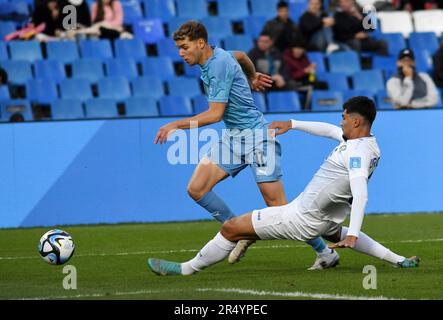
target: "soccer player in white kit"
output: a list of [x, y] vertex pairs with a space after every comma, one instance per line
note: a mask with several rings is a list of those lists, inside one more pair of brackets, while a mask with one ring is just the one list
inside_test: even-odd
[[[379, 163], [380, 151], [375, 138], [370, 132], [376, 113], [375, 103], [366, 97], [353, 97], [344, 104], [342, 117], [341, 128], [327, 123], [299, 121], [294, 120], [273, 122], [269, 128], [276, 130], [277, 135], [286, 133], [289, 129], [300, 130], [311, 134], [330, 138], [338, 141], [339, 145], [333, 150], [301, 194], [287, 205], [256, 210], [225, 222], [217, 235], [203, 247], [194, 258], [184, 263], [180, 263], [148, 258], [148, 266], [155, 273], [161, 275], [190, 275], [225, 259], [234, 248], [240, 239], [262, 240], [289, 239], [305, 242], [320, 236], [334, 243], [330, 248], [350, 248], [388, 262], [399, 267], [408, 268], [417, 267], [420, 261], [418, 257], [405, 258], [391, 251], [360, 231], [368, 198], [367, 183]], [[349, 214], [351, 223], [348, 228], [341, 225]]]

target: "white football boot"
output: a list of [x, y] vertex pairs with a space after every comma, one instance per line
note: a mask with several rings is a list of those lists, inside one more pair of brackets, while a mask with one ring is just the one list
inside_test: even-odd
[[239, 262], [240, 260], [244, 255], [249, 246], [250, 246], [257, 241], [255, 240], [239, 240], [237, 243], [236, 247], [232, 250], [228, 258], [228, 263], [233, 264]]
[[320, 270], [330, 268], [332, 268], [338, 265], [340, 257], [336, 251], [332, 249], [327, 249], [329, 250], [325, 253], [321, 253], [317, 255], [317, 258], [314, 263], [308, 270]]

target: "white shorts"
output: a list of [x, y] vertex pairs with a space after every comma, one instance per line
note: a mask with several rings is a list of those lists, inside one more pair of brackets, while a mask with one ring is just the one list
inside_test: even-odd
[[294, 201], [284, 206], [270, 207], [259, 210], [254, 210], [252, 214], [252, 223], [256, 233], [261, 240], [288, 239], [303, 241], [307, 241], [315, 238], [319, 236], [329, 236], [337, 233], [341, 225], [332, 221], [321, 219], [309, 213], [303, 213], [298, 209], [297, 200]]

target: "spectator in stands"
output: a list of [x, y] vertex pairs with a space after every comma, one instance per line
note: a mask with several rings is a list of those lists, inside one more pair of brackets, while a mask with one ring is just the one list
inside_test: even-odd
[[434, 73], [434, 78], [435, 82], [438, 87], [443, 88], [443, 42], [442, 40], [440, 47], [433, 57]]
[[0, 67], [0, 85], [7, 85], [8, 83], [8, 75], [6, 71], [5, 69], [4, 71], [4, 69]]
[[377, 11], [393, 11], [396, 9], [395, 5], [392, 0], [356, 0], [357, 4], [362, 8], [368, 5], [371, 5], [375, 7]]
[[286, 85], [286, 81], [281, 73], [283, 63], [282, 60], [282, 56], [278, 49], [274, 45], [271, 36], [265, 32], [262, 32], [259, 37], [256, 45], [248, 54], [255, 67], [257, 72], [259, 72], [270, 75], [274, 82], [273, 89], [284, 89]]
[[40, 33], [37, 39], [42, 40], [52, 37], [56, 37], [63, 28], [61, 18], [59, 5], [57, 0], [36, 0], [34, 4], [35, 9], [33, 13], [31, 18], [32, 24], [35, 27], [43, 23], [45, 24], [44, 30]]
[[434, 107], [438, 102], [438, 92], [436, 87], [430, 76], [426, 73], [418, 73], [415, 69], [415, 60], [413, 51], [409, 49], [403, 49], [399, 54], [397, 62], [398, 71], [387, 83], [387, 93], [392, 100], [396, 109], [402, 109], [421, 108]]
[[267, 22], [264, 27], [263, 30], [265, 33], [270, 34], [275, 46], [282, 52], [286, 49], [289, 48], [294, 38], [300, 34], [300, 31], [295, 23], [289, 16], [289, 9], [288, 4], [284, 1], [280, 1], [277, 5], [277, 16], [273, 19]]
[[388, 54], [386, 41], [376, 40], [369, 36], [368, 31], [364, 29], [364, 24], [363, 22], [364, 18], [359, 7], [355, 4], [354, 0], [339, 0], [339, 6], [334, 16], [335, 20], [335, 23], [333, 27], [334, 35], [334, 39], [344, 48], [350, 48], [357, 51], [368, 51], [375, 52], [381, 55], [386, 55]]
[[329, 17], [327, 13], [322, 10], [322, 0], [310, 0], [308, 9], [301, 17], [299, 23], [300, 30], [308, 44], [308, 50], [332, 52], [340, 48], [337, 45], [333, 43], [333, 38], [332, 27], [335, 22], [333, 17]]

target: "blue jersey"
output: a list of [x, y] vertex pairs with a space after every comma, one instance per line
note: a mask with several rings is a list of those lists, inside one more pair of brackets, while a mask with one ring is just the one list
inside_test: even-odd
[[248, 81], [239, 64], [233, 54], [222, 49], [215, 47], [212, 55], [201, 68], [201, 78], [203, 82], [206, 95], [209, 102], [216, 102], [227, 103], [223, 118], [227, 129], [251, 129], [262, 128], [266, 123], [263, 114], [256, 108]]

